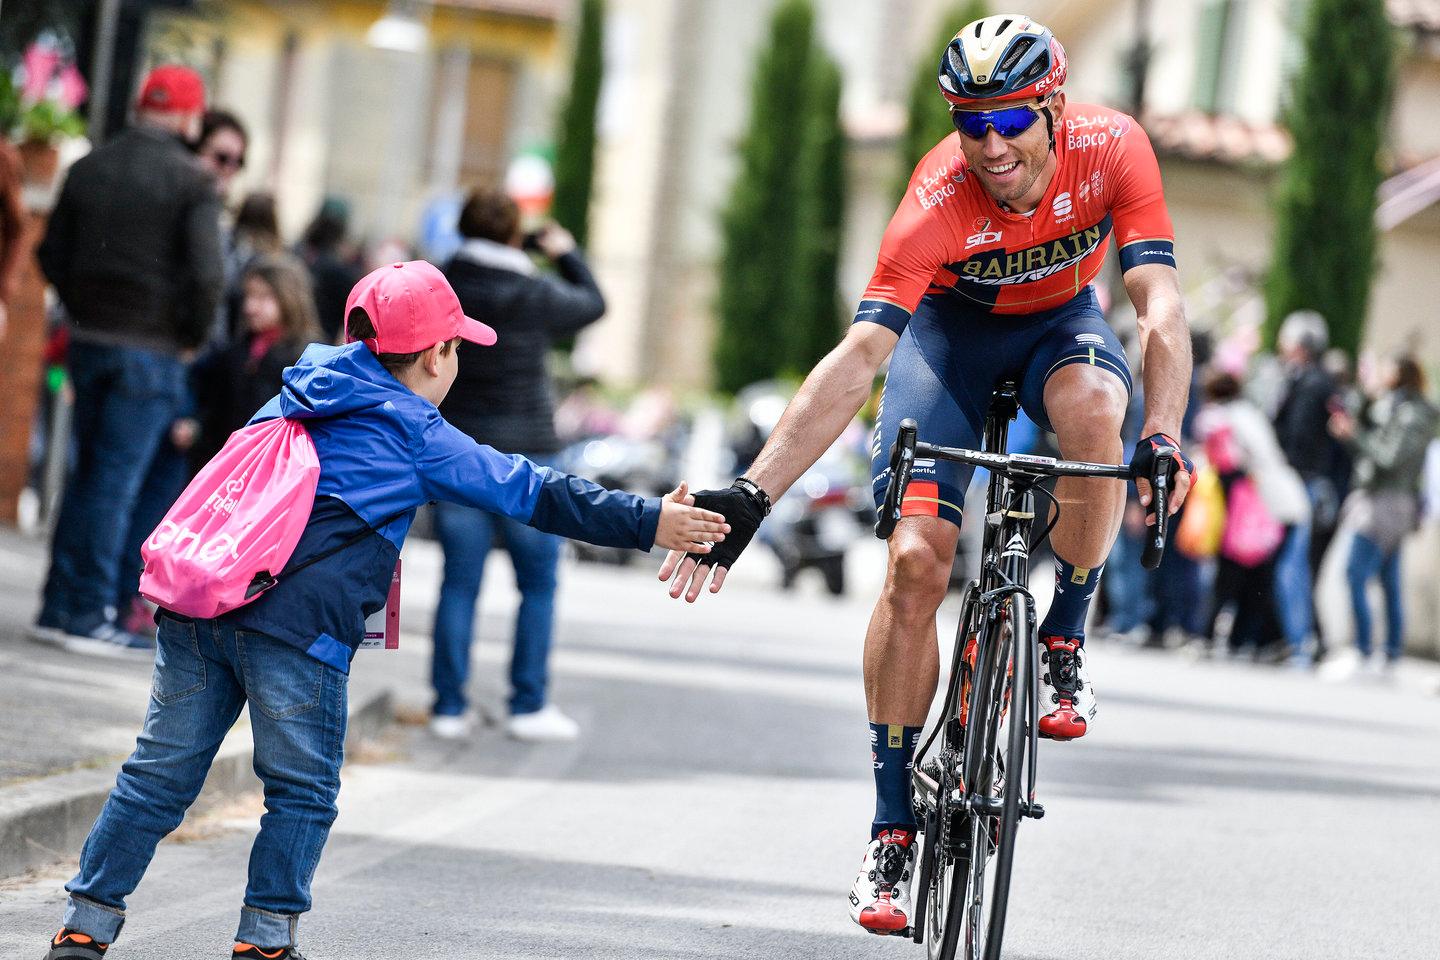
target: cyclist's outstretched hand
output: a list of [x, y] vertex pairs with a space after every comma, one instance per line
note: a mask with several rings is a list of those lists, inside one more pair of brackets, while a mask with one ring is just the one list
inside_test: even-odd
[[723, 542], [731, 528], [723, 515], [696, 505], [696, 498], [688, 492], [688, 484], [682, 480], [677, 488], [663, 498], [660, 518], [654, 543], [668, 550], [704, 554], [712, 551], [712, 544]]
[[[1171, 490], [1167, 513], [1173, 516], [1183, 504], [1193, 481], [1194, 468], [1192, 462], [1181, 452], [1179, 443], [1168, 435], [1158, 433], [1138, 441], [1131, 459], [1131, 468], [1141, 505], [1148, 508], [1152, 499], [1150, 479], [1157, 450], [1167, 447], [1174, 449], [1170, 470]], [[1154, 513], [1147, 510], [1145, 524], [1152, 527], [1155, 522]]]
[[714, 594], [721, 589], [729, 568], [748, 544], [768, 511], [768, 502], [743, 486], [736, 484], [724, 490], [708, 490], [697, 492], [691, 498], [697, 507], [722, 514], [727, 522], [728, 537], [706, 549], [673, 548], [659, 571], [659, 580], [672, 582], [668, 593], [673, 598], [684, 596], [687, 602], [694, 602], [702, 592], [707, 578], [711, 579], [709, 591]]

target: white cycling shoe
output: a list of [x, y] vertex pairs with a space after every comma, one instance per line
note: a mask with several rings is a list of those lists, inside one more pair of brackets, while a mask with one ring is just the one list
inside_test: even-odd
[[863, 928], [878, 935], [904, 935], [910, 930], [912, 915], [911, 888], [917, 841], [915, 832], [899, 829], [885, 831], [870, 843], [849, 897], [851, 919]]
[[1077, 739], [1085, 735], [1097, 712], [1096, 695], [1086, 669], [1087, 653], [1077, 640], [1058, 636], [1041, 636], [1039, 646], [1042, 693], [1038, 730], [1040, 737], [1062, 741]]

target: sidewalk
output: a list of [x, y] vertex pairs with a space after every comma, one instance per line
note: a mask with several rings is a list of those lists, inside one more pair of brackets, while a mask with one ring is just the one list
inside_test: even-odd
[[[22, 872], [29, 867], [75, 853], [109, 792], [119, 764], [132, 749], [149, 701], [152, 665], [147, 661], [86, 657], [27, 640], [24, 632], [34, 619], [49, 555], [45, 544], [0, 527], [0, 878]], [[244, 714], [218, 753], [199, 805], [200, 809], [232, 795], [260, 788], [251, 770], [248, 719]], [[390, 681], [377, 670], [352, 679], [350, 690], [350, 744], [376, 735], [391, 718]]]

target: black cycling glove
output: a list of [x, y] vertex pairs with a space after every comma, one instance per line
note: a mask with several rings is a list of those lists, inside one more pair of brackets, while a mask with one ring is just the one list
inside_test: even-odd
[[716, 543], [708, 554], [687, 554], [687, 559], [695, 559], [699, 564], [729, 569], [749, 543], [770, 509], [768, 497], [748, 480], [738, 480], [728, 488], [721, 490], [705, 490], [694, 493], [695, 506], [721, 514], [731, 529], [723, 541]]
[[1179, 443], [1168, 435], [1162, 433], [1158, 433], [1137, 442], [1130, 464], [1132, 478], [1149, 482], [1154, 465], [1156, 451], [1163, 447], [1171, 447], [1175, 451], [1170, 473], [1172, 484], [1177, 474], [1181, 472], [1190, 473], [1193, 479], [1194, 468], [1192, 462], [1181, 453]]

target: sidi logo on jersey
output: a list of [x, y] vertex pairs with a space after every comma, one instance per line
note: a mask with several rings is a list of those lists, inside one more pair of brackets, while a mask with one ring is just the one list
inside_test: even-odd
[[1030, 282], [1076, 264], [1098, 248], [1104, 241], [1110, 229], [1110, 222], [1108, 217], [1101, 223], [1046, 243], [1016, 251], [996, 250], [982, 251], [958, 264], [947, 267], [963, 280], [988, 285], [1012, 284]]
[[978, 217], [974, 222], [973, 227], [977, 232], [966, 238], [965, 250], [969, 250], [975, 247], [991, 243], [998, 243], [1003, 239], [1002, 232], [991, 230], [991, 219], [984, 217]]

